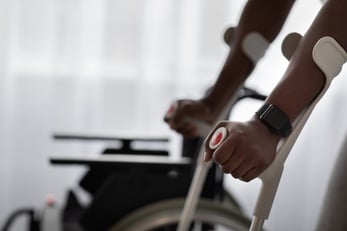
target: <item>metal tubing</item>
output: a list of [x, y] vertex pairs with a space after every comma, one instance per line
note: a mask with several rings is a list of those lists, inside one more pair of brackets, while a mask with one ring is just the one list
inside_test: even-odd
[[259, 217], [254, 217], [251, 224], [250, 229], [249, 231], [261, 231], [264, 223], [264, 219], [258, 218]]

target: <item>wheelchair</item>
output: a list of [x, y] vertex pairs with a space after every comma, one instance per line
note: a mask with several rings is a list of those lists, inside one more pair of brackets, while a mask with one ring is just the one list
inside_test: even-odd
[[[59, 140], [90, 141], [115, 141], [121, 143], [120, 148], [105, 148], [99, 158], [50, 157], [50, 163], [54, 165], [80, 165], [88, 167], [88, 171], [79, 181], [79, 186], [91, 196], [91, 201], [87, 206], [82, 204], [73, 190], [68, 190], [64, 206], [57, 207], [53, 202], [48, 202], [46, 207], [40, 210], [33, 208], [18, 209], [11, 214], [0, 231], [8, 231], [17, 218], [24, 215], [28, 216], [28, 231], [132, 231], [146, 230], [165, 231], [172, 231], [176, 230], [180, 215], [193, 178], [197, 162], [197, 158], [202, 147], [203, 138], [183, 139], [181, 159], [175, 160], [170, 158], [168, 149], [137, 149], [132, 147], [135, 142], [156, 143], [167, 143], [171, 140], [166, 137], [112, 137], [100, 135], [72, 134], [54, 134], [54, 139]], [[213, 230], [216, 224], [224, 225], [229, 230], [248, 230], [251, 220], [244, 215], [240, 206], [232, 194], [223, 188], [223, 174], [219, 167], [213, 164], [209, 169], [204, 180], [204, 184], [193, 222], [189, 229], [205, 231]], [[221, 119], [227, 119], [234, 104], [245, 98], [252, 98], [258, 100], [265, 100], [265, 96], [250, 88], [242, 87], [234, 99], [226, 106]], [[228, 28], [224, 34], [224, 41], [229, 45], [233, 38], [233, 28]], [[268, 45], [262, 40], [264, 48]]]
[[[47, 203], [46, 208], [42, 209], [29, 208], [19, 209], [13, 212], [6, 221], [1, 231], [11, 231], [10, 227], [18, 217], [28, 216], [28, 231], [76, 231], [129, 230], [124, 227], [130, 224], [139, 227], [136, 223], [141, 221], [138, 214], [154, 214], [164, 215], [160, 211], [167, 206], [175, 208], [170, 217], [175, 218], [174, 213], [179, 213], [182, 208], [184, 200], [188, 192], [194, 172], [196, 159], [204, 138], [183, 139], [182, 148], [182, 157], [176, 161], [172, 159], [168, 150], [161, 148], [150, 149], [145, 147], [139, 148], [134, 148], [135, 142], [141, 142], [147, 144], [168, 144], [171, 140], [167, 137], [115, 137], [98, 135], [76, 134], [54, 134], [53, 139], [61, 141], [71, 140], [75, 142], [106, 141], [114, 141], [121, 144], [118, 148], [106, 147], [98, 158], [50, 157], [50, 163], [54, 165], [80, 165], [87, 166], [88, 170], [79, 180], [78, 185], [92, 197], [91, 201], [87, 206], [82, 204], [74, 191], [69, 189], [66, 194], [65, 205], [56, 206], [52, 203]], [[239, 220], [249, 227], [250, 220], [243, 215], [241, 207], [232, 195], [223, 188], [223, 174], [219, 167], [212, 165], [208, 172], [201, 195], [201, 205], [204, 212], [210, 214], [211, 206], [216, 209], [221, 202], [227, 204], [228, 210], [232, 209], [231, 214], [237, 216], [234, 220]], [[239, 92], [237, 101], [246, 98], [251, 98], [262, 100], [266, 97], [249, 88], [244, 87]], [[162, 227], [145, 229], [143, 230], [174, 231], [177, 227], [177, 218]], [[213, 230], [213, 222], [200, 221], [200, 230], [204, 231]], [[224, 215], [220, 217], [230, 216], [230, 211], [222, 211]], [[132, 220], [134, 215], [137, 222]]]

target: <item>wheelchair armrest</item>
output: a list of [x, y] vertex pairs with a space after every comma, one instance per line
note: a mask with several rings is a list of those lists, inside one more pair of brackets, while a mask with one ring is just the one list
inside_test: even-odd
[[128, 166], [134, 167], [146, 165], [161, 167], [166, 166], [178, 167], [187, 166], [192, 164], [191, 158], [184, 157], [177, 160], [167, 156], [143, 155], [126, 155], [128, 154], [112, 155], [107, 154], [97, 157], [79, 157], [67, 156], [63, 157], [59, 156], [54, 156], [50, 157], [50, 163], [56, 165], [84, 165], [92, 167], [110, 167], [114, 168]]
[[106, 148], [102, 153], [105, 154], [123, 154], [146, 155], [158, 155], [169, 156], [169, 151], [162, 148], [158, 149], [150, 148], [135, 148], [136, 143], [153, 144], [167, 144], [170, 140], [168, 136], [164, 136], [144, 134], [137, 133], [133, 134], [127, 134], [120, 135], [112, 134], [108, 134], [104, 132], [97, 132], [93, 133], [83, 132], [57, 132], [53, 134], [53, 139], [60, 141], [60, 140], [67, 141], [93, 141], [112, 142], [116, 142], [120, 143], [119, 148], [111, 147]]
[[160, 136], [144, 134], [135, 133], [133, 134], [121, 134], [123, 135], [115, 134], [108, 134], [104, 132], [97, 132], [93, 133], [85, 132], [81, 131], [83, 132], [57, 132], [53, 133], [53, 138], [57, 140], [61, 140], [92, 141], [120, 141], [127, 140], [131, 141], [164, 142], [168, 142], [170, 137], [166, 136]]

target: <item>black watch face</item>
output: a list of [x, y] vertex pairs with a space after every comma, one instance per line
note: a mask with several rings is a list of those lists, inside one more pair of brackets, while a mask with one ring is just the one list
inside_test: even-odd
[[281, 130], [288, 122], [288, 120], [285, 115], [274, 107], [270, 107], [269, 109], [264, 112], [261, 119], [265, 122], [273, 129], [277, 131]]

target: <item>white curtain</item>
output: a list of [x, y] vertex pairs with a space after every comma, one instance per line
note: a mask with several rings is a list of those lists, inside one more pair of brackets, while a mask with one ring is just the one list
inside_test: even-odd
[[[51, 136], [54, 131], [106, 131], [112, 133], [142, 132], [160, 134], [172, 134], [162, 120], [162, 116], [170, 102], [179, 97], [200, 97], [213, 82], [226, 55], [227, 48], [222, 41], [222, 33], [227, 26], [235, 25], [245, 1], [232, 0], [122, 0], [0, 0], [0, 223], [15, 208], [26, 206], [42, 207], [46, 194], [55, 193], [59, 204], [63, 202], [66, 189], [75, 185], [84, 169], [80, 167], [54, 167], [49, 164], [48, 157], [52, 154], [79, 154], [94, 155], [100, 146], [92, 144], [61, 143], [52, 141]], [[294, 31], [304, 33], [320, 6], [319, 0], [299, 1], [284, 29], [248, 82], [249, 85], [267, 93], [279, 79], [287, 63], [280, 53], [280, 42], [285, 34]], [[303, 210], [297, 211], [304, 204], [278, 205], [275, 209], [276, 219], [270, 219], [267, 225], [271, 230], [307, 230], [315, 221], [316, 213], [311, 213], [318, 201], [308, 196], [317, 185], [312, 183], [312, 169], [322, 163], [315, 159], [308, 169], [300, 164], [303, 173], [307, 174], [304, 183], [310, 182], [312, 187], [303, 186], [295, 199], [307, 202]], [[251, 206], [246, 194], [253, 191], [237, 183], [236, 193], [249, 212]], [[330, 98], [334, 103], [326, 104], [333, 109], [341, 109], [336, 97], [342, 102], [345, 93], [337, 88]], [[333, 127], [341, 134], [345, 127], [341, 116], [336, 116], [334, 123], [325, 121], [327, 129]], [[295, 185], [295, 176], [289, 174], [284, 180], [287, 187]], [[247, 118], [256, 108], [242, 107], [242, 118]], [[298, 150], [313, 153], [316, 149], [308, 151], [309, 147], [306, 143]], [[330, 144], [338, 145], [339, 139], [330, 137]], [[293, 220], [280, 215], [286, 210]], [[235, 182], [227, 182], [228, 186], [234, 186]], [[302, 221], [292, 224], [295, 219]]]
[[48, 157], [53, 154], [72, 155], [81, 153], [85, 155], [96, 153], [101, 150], [97, 144], [61, 143], [52, 141], [52, 133], [56, 131], [101, 131], [119, 134], [131, 132], [142, 132], [160, 134], [172, 134], [162, 120], [163, 114], [171, 101], [178, 97], [199, 97], [214, 79], [227, 48], [222, 42], [222, 33], [225, 28], [236, 21], [238, 9], [242, 5], [225, 0], [217, 4], [213, 1], [180, 0], [0, 0], [0, 164], [0, 224], [16, 208], [27, 206], [43, 207], [45, 196], [52, 193], [56, 196], [59, 204], [63, 204], [66, 188], [76, 186], [84, 167], [56, 167], [49, 164]]

